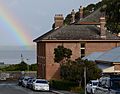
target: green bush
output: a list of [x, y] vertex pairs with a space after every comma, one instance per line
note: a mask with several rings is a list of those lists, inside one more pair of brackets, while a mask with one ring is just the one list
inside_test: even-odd
[[82, 87], [78, 86], [79, 87], [73, 87], [71, 88], [71, 92], [80, 93], [80, 94], [84, 91]]
[[78, 85], [78, 83], [73, 82], [69, 81], [57, 80], [53, 80], [49, 82], [51, 83], [50, 84], [51, 88], [52, 88], [60, 90], [69, 90], [70, 91], [72, 87], [77, 87]]

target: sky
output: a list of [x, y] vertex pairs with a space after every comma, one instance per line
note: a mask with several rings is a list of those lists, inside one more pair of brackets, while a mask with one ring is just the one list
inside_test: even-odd
[[52, 28], [52, 24], [54, 23], [54, 18], [55, 14], [63, 14], [65, 18], [66, 16], [66, 15], [70, 13], [72, 9], [75, 9], [75, 11], [78, 11], [79, 7], [82, 6], [87, 6], [88, 4], [95, 3], [99, 2], [101, 0], [0, 0], [0, 45], [12, 45], [19, 46], [30, 45], [34, 45], [33, 40], [38, 37], [47, 32]]

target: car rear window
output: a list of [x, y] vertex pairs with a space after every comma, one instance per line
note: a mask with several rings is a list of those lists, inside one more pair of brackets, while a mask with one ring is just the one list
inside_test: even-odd
[[96, 86], [97, 86], [98, 82], [93, 82], [93, 85]]
[[47, 84], [49, 83], [46, 81], [37, 80], [36, 83], [40, 83]]

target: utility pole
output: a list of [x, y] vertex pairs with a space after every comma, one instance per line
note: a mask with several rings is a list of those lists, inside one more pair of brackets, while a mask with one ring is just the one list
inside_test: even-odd
[[85, 94], [87, 94], [86, 89], [86, 65], [84, 68], [84, 82]]

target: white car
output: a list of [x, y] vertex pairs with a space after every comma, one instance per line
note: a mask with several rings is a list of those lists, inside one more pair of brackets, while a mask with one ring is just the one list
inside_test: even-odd
[[94, 92], [98, 84], [98, 80], [90, 80], [90, 81], [87, 85], [86, 87], [87, 93], [94, 94]]
[[49, 84], [47, 80], [43, 79], [36, 79], [33, 83], [32, 87], [34, 91], [35, 90], [40, 90], [45, 91], [49, 91]]

